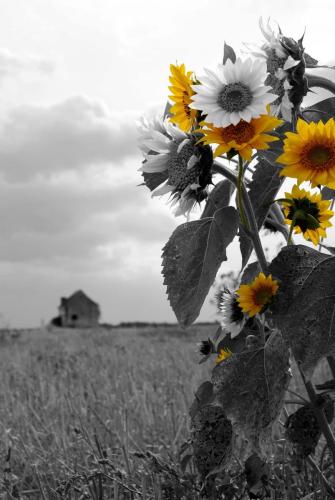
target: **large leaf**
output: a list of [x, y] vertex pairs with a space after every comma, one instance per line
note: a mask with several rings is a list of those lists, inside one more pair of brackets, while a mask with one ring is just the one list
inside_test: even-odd
[[[279, 176], [279, 172], [280, 170], [278, 165], [274, 165], [265, 160], [260, 160], [256, 167], [252, 180], [249, 186], [249, 195], [254, 211], [259, 230], [262, 226], [268, 213], [271, 203], [275, 198], [283, 180]], [[250, 257], [252, 250], [252, 244], [249, 238], [242, 233], [240, 237], [240, 246], [242, 257], [242, 268], [244, 268]]]
[[217, 398], [221, 403], [227, 416], [232, 422], [234, 428], [252, 444], [258, 448], [271, 432], [271, 427], [282, 407], [284, 395], [290, 379], [289, 370], [289, 352], [279, 332], [275, 331], [265, 345], [260, 348], [247, 350], [233, 355], [214, 368], [212, 378]]
[[207, 200], [206, 205], [201, 216], [201, 219], [208, 217], [212, 217], [216, 211], [220, 209], [229, 205], [231, 197], [234, 191], [234, 185], [230, 181], [226, 180], [222, 180], [217, 184], [211, 192]]
[[280, 286], [274, 302], [271, 308], [272, 318], [280, 329], [286, 321], [286, 313], [294, 301], [304, 282], [310, 274], [320, 262], [331, 257], [331, 256], [320, 252], [310, 247], [303, 245], [291, 245], [283, 247], [277, 257], [271, 263], [269, 267], [269, 271], [275, 279], [279, 281]]
[[278, 257], [271, 263], [270, 270], [274, 276], [281, 280], [278, 295], [272, 308], [273, 320], [281, 329], [283, 336], [290, 346], [297, 361], [307, 375], [311, 375], [319, 359], [326, 355], [335, 354], [335, 257], [318, 252], [308, 247], [300, 245], [295, 247], [288, 247], [282, 250]]
[[238, 227], [238, 215], [236, 209], [232, 207], [226, 207], [216, 211], [213, 217], [184, 223], [176, 228], [163, 250], [163, 270], [164, 282], [167, 286], [167, 292], [170, 303], [180, 324], [184, 326], [190, 325], [198, 316], [202, 306], [222, 262], [227, 260], [226, 249], [235, 237]]

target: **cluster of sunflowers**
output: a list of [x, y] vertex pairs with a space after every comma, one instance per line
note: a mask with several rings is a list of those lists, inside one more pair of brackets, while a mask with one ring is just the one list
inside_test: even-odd
[[[319, 63], [305, 52], [302, 39], [295, 41], [261, 21], [260, 25], [265, 41], [257, 51], [248, 47], [249, 55], [244, 60], [237, 57], [233, 48], [225, 44], [223, 62], [216, 71], [207, 69], [204, 76], [197, 77], [182, 64], [170, 65], [169, 101], [162, 116], [149, 120], [142, 119], [140, 126], [140, 146], [144, 154], [141, 170], [144, 182], [154, 196], [169, 194], [175, 215], [185, 215], [188, 221], [176, 228], [163, 250], [163, 273], [169, 299], [179, 322], [185, 326], [190, 325], [198, 315], [222, 262], [227, 259], [225, 248], [239, 235], [242, 265], [240, 284], [220, 290], [218, 299], [221, 327], [213, 338], [200, 343], [201, 362], [216, 356], [211, 380], [200, 386], [190, 412], [195, 430], [193, 448], [205, 476], [223, 462], [222, 455], [213, 453], [217, 438], [205, 442], [199, 437], [208, 426], [208, 411], [223, 415], [229, 424], [258, 447], [261, 434], [275, 421], [282, 407], [290, 377], [289, 362], [291, 353], [298, 363], [303, 377], [304, 370], [314, 369], [319, 359], [335, 354], [333, 277], [329, 277], [335, 268], [335, 257], [330, 257], [333, 249], [323, 243], [334, 214], [335, 184], [335, 98], [329, 98], [310, 108], [304, 107], [305, 98], [312, 87], [324, 88], [335, 93], [335, 83], [314, 73]], [[264, 227], [280, 230], [287, 244], [270, 264], [266, 260], [259, 232]], [[300, 234], [319, 249], [293, 243], [293, 234]], [[205, 202], [200, 219], [189, 220], [196, 205]], [[292, 188], [282, 198], [276, 198], [287, 177]], [[335, 439], [325, 432], [328, 444], [333, 450], [335, 466]], [[258, 261], [247, 266], [253, 248]], [[315, 404], [316, 398], [311, 396], [311, 411], [320, 413]], [[317, 422], [321, 429], [327, 425], [318, 413]], [[234, 205], [229, 205], [233, 192], [237, 192]], [[224, 178], [214, 184], [218, 174]], [[316, 311], [308, 306], [312, 300]]]
[[[171, 93], [164, 117], [150, 121], [142, 120], [140, 131], [140, 146], [145, 156], [141, 169], [145, 183], [155, 196], [170, 193], [171, 204], [176, 206], [175, 215], [190, 215], [195, 204], [207, 199], [210, 192], [209, 188], [218, 164], [215, 159], [226, 160], [237, 167], [241, 182], [245, 177], [245, 173], [257, 167], [254, 163], [258, 153], [269, 149], [274, 141], [284, 142], [281, 153], [275, 158], [279, 176], [294, 178], [297, 182], [284, 198], [276, 200], [282, 207], [284, 222], [290, 226], [287, 243], [291, 243], [293, 233], [301, 233], [305, 239], [316, 245], [326, 236], [326, 229], [332, 225], [330, 220], [335, 213], [331, 210], [332, 200], [322, 198], [321, 187], [335, 188], [335, 120], [331, 117], [325, 122], [308, 122], [306, 117], [308, 110], [302, 111], [300, 105], [309, 88], [304, 71], [306, 67], [316, 67], [317, 62], [305, 53], [302, 44], [302, 39], [297, 42], [272, 30], [269, 23], [265, 26], [261, 19], [260, 26], [266, 41], [258, 51], [251, 51], [251, 57], [244, 59], [237, 58], [232, 48], [226, 44], [223, 64], [219, 64], [216, 71], [205, 69], [205, 75], [198, 79], [192, 71], [187, 71], [184, 64], [170, 66], [169, 89]], [[242, 328], [245, 312], [251, 317], [263, 311], [278, 289], [278, 283], [262, 273], [249, 285], [242, 285], [234, 295], [225, 294], [221, 309], [225, 318], [229, 320], [233, 334], [240, 330], [231, 318], [236, 317], [236, 309], [243, 318], [237, 322]], [[248, 226], [243, 201], [238, 197], [237, 202], [242, 226]], [[309, 182], [312, 188], [318, 188], [316, 192], [300, 188], [300, 184], [305, 181]], [[223, 324], [227, 328], [228, 324], [224, 319]]]

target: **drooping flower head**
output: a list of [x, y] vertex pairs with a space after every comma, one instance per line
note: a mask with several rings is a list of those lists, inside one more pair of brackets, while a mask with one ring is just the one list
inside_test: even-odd
[[201, 132], [204, 136], [199, 140], [204, 144], [218, 144], [214, 152], [214, 157], [216, 157], [234, 150], [245, 160], [249, 161], [252, 156], [253, 149], [264, 150], [269, 148], [269, 143], [278, 140], [278, 137], [266, 133], [272, 131], [277, 127], [282, 124], [282, 120], [270, 115], [262, 115], [258, 118], [254, 118], [249, 122], [242, 120], [236, 125], [230, 125], [226, 127], [216, 127], [211, 124], [204, 123]]
[[245, 322], [245, 317], [239, 304], [237, 299], [237, 295], [229, 290], [228, 288], [224, 288], [218, 295], [218, 306], [222, 329], [226, 332], [230, 333], [231, 338], [235, 337], [240, 333], [244, 326]]
[[322, 121], [308, 123], [299, 118], [297, 124], [297, 133], [287, 132], [284, 142], [283, 154], [277, 158], [277, 162], [282, 163], [285, 167], [281, 170], [280, 175], [296, 178], [299, 184], [304, 181], [310, 181], [313, 187], [320, 184], [335, 188], [335, 122], [333, 118], [329, 119], [325, 125]]
[[227, 359], [232, 356], [233, 352], [228, 349], [221, 349], [215, 361], [216, 364], [219, 364]]
[[205, 69], [207, 76], [200, 78], [201, 85], [192, 85], [195, 94], [192, 98], [193, 103], [189, 106], [194, 109], [201, 110], [204, 115], [207, 115], [205, 121], [212, 124], [216, 127], [226, 127], [230, 125], [237, 125], [240, 120], [249, 122], [254, 118], [266, 113], [266, 106], [275, 100], [276, 96], [268, 92], [272, 87], [264, 85], [264, 81], [267, 75], [265, 62], [259, 60], [253, 61], [250, 59], [242, 60], [238, 58], [234, 64], [229, 58], [224, 65], [219, 65], [216, 73]]
[[144, 154], [144, 161], [140, 169], [143, 173], [144, 182], [152, 192], [152, 197], [170, 193], [171, 205], [178, 204], [174, 215], [187, 215], [191, 211], [195, 204], [204, 200], [208, 195], [207, 188], [211, 181], [211, 169], [213, 157], [210, 147], [197, 144], [198, 137], [184, 133], [166, 119], [164, 122], [156, 119], [152, 122], [145, 122], [140, 131], [140, 146]]
[[185, 132], [189, 132], [195, 124], [198, 112], [196, 110], [189, 108], [192, 102], [191, 97], [195, 94], [191, 86], [196, 82], [192, 77], [192, 72], [190, 71], [186, 72], [185, 65], [183, 64], [179, 65], [172, 65], [171, 63], [170, 68], [171, 74], [169, 78], [171, 85], [169, 89], [171, 92], [169, 99], [175, 103], [168, 111], [173, 115], [169, 120]]
[[262, 313], [271, 302], [279, 287], [277, 281], [273, 280], [271, 275], [265, 276], [264, 273], [260, 273], [250, 284], [244, 284], [240, 286], [236, 293], [238, 297], [238, 301], [242, 311], [252, 317], [259, 313]]
[[326, 200], [322, 200], [321, 194], [315, 193], [315, 194], [300, 188], [296, 185], [294, 185], [291, 193], [285, 193], [286, 200], [281, 200], [284, 206], [285, 222], [290, 225], [293, 223], [295, 234], [302, 233], [304, 238], [311, 241], [316, 245], [319, 243], [320, 238], [326, 237], [326, 228], [331, 227], [332, 223], [329, 221], [334, 214], [329, 208], [332, 201]]

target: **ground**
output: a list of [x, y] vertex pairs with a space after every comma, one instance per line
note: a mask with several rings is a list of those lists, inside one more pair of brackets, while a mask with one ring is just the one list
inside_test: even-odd
[[[53, 328], [0, 332], [0, 370], [1, 374], [0, 407], [0, 499], [91, 499], [96, 500], [119, 499], [165, 499], [198, 498], [193, 495], [183, 496], [185, 491], [194, 484], [195, 472], [192, 468], [179, 485], [170, 484], [179, 469], [178, 451], [189, 435], [188, 410], [198, 385], [207, 378], [213, 363], [199, 365], [195, 347], [197, 341], [213, 335], [218, 326], [214, 325], [196, 326], [183, 330], [176, 326], [160, 327], [81, 330]], [[323, 380], [329, 375], [323, 372]]]

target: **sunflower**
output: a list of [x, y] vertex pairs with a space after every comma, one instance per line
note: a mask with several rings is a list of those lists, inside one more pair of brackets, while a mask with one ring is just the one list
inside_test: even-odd
[[238, 302], [236, 294], [232, 292], [227, 288], [224, 288], [218, 295], [218, 302], [219, 314], [221, 318], [221, 326], [225, 332], [229, 332], [231, 337], [232, 338], [236, 337], [240, 332], [243, 328], [245, 323], [245, 316], [242, 311]]
[[335, 187], [335, 122], [333, 118], [329, 119], [325, 125], [322, 121], [308, 123], [299, 118], [297, 124], [297, 133], [286, 132], [286, 138], [284, 141], [284, 146], [283, 153], [277, 159], [277, 161], [285, 166], [281, 171], [279, 175], [297, 178], [299, 184], [304, 181], [310, 181], [313, 187], [321, 184], [333, 188]]
[[266, 62], [268, 75], [265, 81], [265, 85], [270, 85], [273, 93], [277, 95], [277, 99], [271, 104], [271, 110], [275, 115], [280, 114], [286, 121], [291, 121], [292, 117], [292, 110], [293, 106], [289, 98], [288, 92], [292, 87], [287, 79], [290, 70], [299, 64], [299, 60], [294, 60], [285, 47], [283, 43], [284, 38], [279, 27], [273, 29], [270, 23], [270, 18], [265, 25], [261, 17], [258, 24], [264, 37], [264, 42], [261, 47], [255, 49], [248, 47], [252, 56], [263, 58]]
[[233, 353], [228, 348], [226, 349], [220, 349], [220, 352], [219, 352], [217, 357], [215, 361], [216, 364], [220, 364], [223, 361], [227, 359], [232, 356]]
[[262, 115], [258, 118], [254, 118], [249, 122], [242, 120], [236, 125], [232, 125], [222, 128], [218, 128], [211, 124], [203, 123], [203, 127], [199, 132], [203, 133], [203, 137], [198, 141], [204, 144], [218, 144], [213, 155], [216, 157], [228, 152], [233, 149], [237, 151], [244, 160], [251, 160], [253, 149], [264, 150], [269, 148], [268, 143], [278, 140], [278, 137], [265, 133], [271, 131], [282, 124], [282, 120], [270, 115]]
[[290, 225], [293, 225], [295, 234], [302, 233], [304, 238], [312, 241], [315, 246], [319, 243], [320, 238], [326, 237], [326, 228], [331, 227], [332, 223], [328, 220], [335, 214], [329, 208], [332, 202], [328, 200], [322, 200], [321, 194], [315, 194], [300, 188], [296, 185], [294, 185], [291, 193], [285, 193], [286, 200], [280, 201], [284, 206], [285, 222]]
[[172, 94], [168, 98], [175, 103], [169, 110], [172, 115], [170, 121], [178, 126], [182, 130], [185, 132], [189, 132], [195, 124], [197, 115], [197, 111], [189, 107], [192, 101], [191, 98], [195, 93], [190, 85], [196, 83], [192, 78], [192, 72], [186, 72], [184, 64], [178, 65], [171, 65], [170, 66], [171, 75], [169, 79], [171, 86], [168, 87]]
[[217, 127], [226, 127], [230, 125], [237, 125], [240, 120], [244, 120], [249, 123], [252, 118], [258, 117], [262, 114], [266, 113], [266, 106], [278, 97], [268, 92], [272, 88], [269, 86], [265, 86], [264, 81], [267, 75], [265, 62], [257, 60], [253, 61], [250, 59], [243, 61], [238, 58], [234, 64], [229, 58], [224, 65], [219, 65], [217, 73], [209, 70], [205, 70], [207, 75], [200, 79], [201, 84], [191, 86], [196, 93], [192, 98], [193, 103], [189, 106], [194, 109], [201, 110], [203, 114], [207, 115], [206, 122], [211, 123]]
[[144, 161], [140, 169], [143, 173], [144, 182], [152, 192], [152, 197], [170, 193], [170, 200], [172, 205], [177, 205], [175, 216], [189, 214], [195, 204], [200, 202], [207, 198], [207, 188], [211, 181], [211, 168], [213, 161], [212, 151], [209, 146], [197, 145], [198, 137], [183, 132], [166, 120], [155, 119], [151, 122], [143, 122], [140, 131], [140, 147], [144, 154]]
[[266, 276], [261, 272], [254, 280], [252, 283], [243, 285], [240, 286], [236, 293], [238, 296], [238, 301], [243, 312], [248, 314], [250, 318], [254, 316], [258, 313], [262, 313], [271, 302], [278, 289], [278, 282], [272, 279], [272, 275]]

